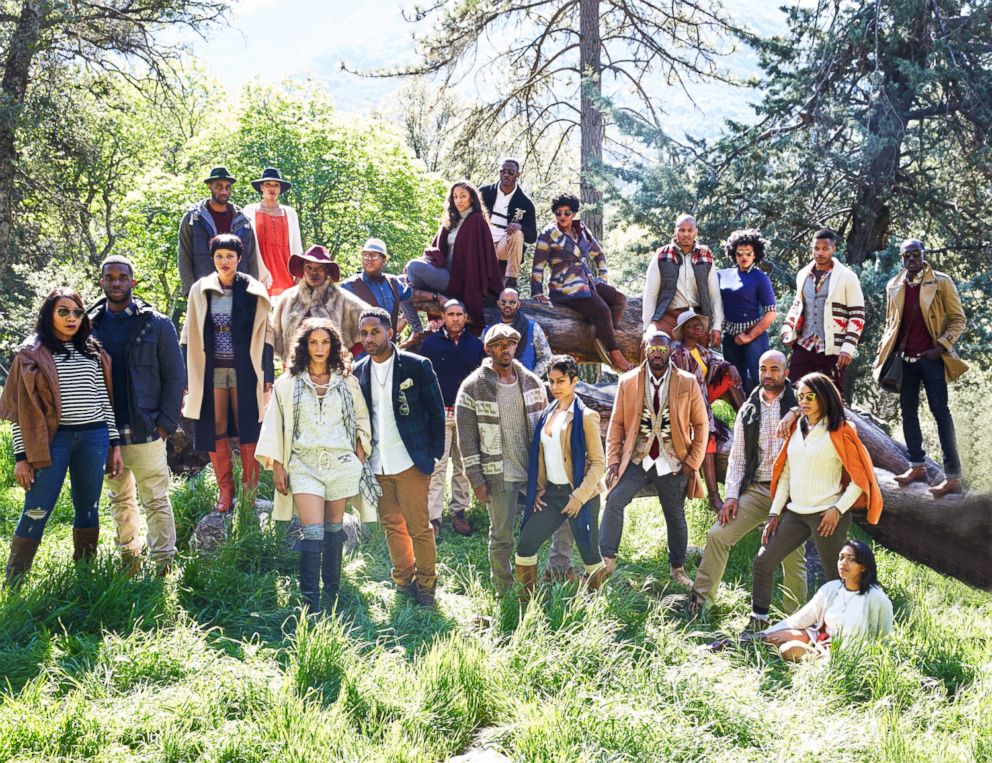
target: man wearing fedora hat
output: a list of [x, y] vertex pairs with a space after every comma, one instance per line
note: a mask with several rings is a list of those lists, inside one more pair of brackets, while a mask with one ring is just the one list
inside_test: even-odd
[[359, 322], [359, 315], [368, 307], [351, 292], [338, 287], [337, 282], [340, 278], [340, 269], [323, 246], [315, 245], [299, 255], [291, 255], [288, 262], [288, 271], [301, 282], [284, 292], [276, 303], [273, 321], [275, 334], [274, 349], [285, 365], [289, 365], [295, 333], [306, 318], [314, 317], [330, 319], [336, 324], [341, 334], [343, 345], [355, 354], [361, 353]]
[[[388, 250], [385, 242], [377, 238], [368, 238], [361, 251], [362, 272], [342, 282], [341, 286], [350, 291], [368, 305], [381, 307], [390, 314], [392, 328], [395, 335], [400, 331], [399, 320], [401, 313], [409, 323], [411, 316], [416, 316], [417, 312], [411, 303], [415, 299], [422, 302], [438, 301], [440, 297], [436, 293], [415, 289], [404, 278], [383, 272], [388, 259]], [[402, 349], [410, 349], [419, 345], [425, 334], [419, 332], [400, 345]]]
[[209, 242], [216, 235], [226, 233], [237, 235], [242, 242], [243, 254], [238, 263], [238, 270], [258, 279], [259, 273], [254, 230], [252, 224], [239, 207], [229, 201], [232, 186], [237, 180], [223, 167], [214, 167], [204, 181], [210, 188], [210, 197], [197, 203], [187, 210], [180, 222], [178, 240], [178, 266], [183, 296], [187, 296], [193, 284], [201, 278], [214, 273], [214, 264], [210, 253]]
[[715, 422], [711, 407], [712, 402], [726, 396], [735, 410], [739, 409], [746, 399], [740, 375], [736, 367], [714, 351], [704, 346], [708, 331], [709, 322], [706, 316], [696, 314], [691, 308], [679, 314], [673, 333], [674, 344], [671, 353], [671, 362], [673, 366], [694, 375], [700, 388], [706, 407], [710, 431], [702, 467], [703, 474], [707, 487], [709, 501], [713, 510], [718, 512], [722, 509], [723, 503], [718, 491], [715, 466], [716, 453]]
[[288, 267], [290, 256], [303, 254], [302, 241], [298, 216], [294, 209], [279, 202], [280, 195], [288, 191], [293, 185], [282, 178], [279, 169], [269, 166], [262, 173], [262, 177], [251, 181], [252, 187], [261, 194], [260, 202], [247, 205], [242, 211], [255, 229], [259, 258], [259, 279], [266, 287], [270, 296], [277, 296], [295, 285], [295, 281]]

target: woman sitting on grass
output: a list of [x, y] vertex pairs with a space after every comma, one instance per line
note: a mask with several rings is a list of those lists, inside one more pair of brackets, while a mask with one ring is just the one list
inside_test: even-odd
[[14, 477], [25, 492], [24, 510], [13, 535], [6, 571], [8, 584], [18, 584], [31, 566], [68, 472], [72, 486], [74, 561], [95, 555], [99, 533], [98, 508], [105, 472], [116, 478], [124, 468], [110, 393], [111, 381], [110, 359], [91, 335], [91, 325], [80, 294], [64, 286], [52, 290], [43, 302], [36, 321], [35, 332], [18, 347], [0, 401], [0, 417], [13, 422]]
[[859, 540], [847, 540], [838, 555], [837, 568], [840, 579], [826, 582], [806, 605], [784, 620], [758, 634], [766, 643], [778, 646], [784, 659], [795, 661], [807, 654], [826, 652], [833, 638], [841, 637], [846, 644], [854, 640], [877, 640], [891, 633], [893, 616], [891, 602], [878, 582], [876, 561], [869, 545]]
[[304, 320], [293, 341], [291, 368], [275, 382], [273, 397], [263, 422], [256, 455], [265, 467], [273, 470], [276, 493], [273, 520], [290, 520], [294, 503], [302, 525], [299, 581], [301, 594], [311, 613], [320, 612], [320, 577], [330, 609], [336, 603], [339, 590], [344, 538], [343, 521], [347, 499], [360, 493], [374, 503], [378, 484], [365, 464], [366, 454], [371, 452], [371, 428], [368, 410], [357, 379], [352, 377], [339, 331], [332, 321], [323, 317]]
[[574, 393], [579, 374], [577, 362], [569, 355], [557, 355], [551, 358], [548, 375], [551, 392], [555, 400], [543, 412], [536, 428], [530, 452], [527, 498], [515, 560], [516, 581], [522, 586], [521, 598], [528, 598], [536, 582], [538, 550], [565, 521], [569, 522], [584, 562], [588, 587], [596, 591], [608, 576], [600, 554], [598, 533], [601, 484], [605, 471], [605, 456], [600, 434], [600, 418], [598, 413], [586, 407]]

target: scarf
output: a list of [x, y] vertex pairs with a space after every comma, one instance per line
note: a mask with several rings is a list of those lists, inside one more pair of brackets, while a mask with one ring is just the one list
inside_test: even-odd
[[519, 333], [521, 338], [517, 345], [514, 358], [521, 360], [528, 348], [530, 337], [530, 330], [529, 321], [519, 308], [510, 326]]
[[[532, 513], [537, 494], [537, 484], [541, 443], [541, 434], [549, 418], [557, 408], [559, 402], [555, 401], [543, 411], [536, 427], [529, 455], [528, 474], [528, 485], [521, 528], [525, 525]], [[572, 480], [573, 488], [584, 480], [586, 472], [586, 443], [583, 422], [585, 406], [576, 394], [572, 407], [573, 419], [570, 437], [570, 446], [572, 458]], [[584, 552], [591, 552], [591, 513], [590, 504], [599, 497], [596, 496], [581, 507], [576, 519], [578, 534], [576, 541]]]

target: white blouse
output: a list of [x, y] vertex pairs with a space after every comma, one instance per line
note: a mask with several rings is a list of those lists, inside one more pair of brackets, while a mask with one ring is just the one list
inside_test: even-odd
[[565, 425], [567, 415], [557, 415], [552, 423], [550, 433], [546, 432], [547, 426], [541, 428], [541, 446], [543, 451], [547, 478], [549, 483], [559, 485], [570, 485], [569, 479], [565, 468], [563, 451], [561, 445], [561, 433]]

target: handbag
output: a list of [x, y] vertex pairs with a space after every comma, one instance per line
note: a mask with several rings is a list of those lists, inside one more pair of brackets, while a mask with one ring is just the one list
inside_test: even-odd
[[903, 355], [909, 336], [908, 326], [914, 321], [920, 310], [920, 303], [918, 299], [907, 323], [907, 330], [897, 350], [892, 353], [884, 364], [879, 377], [879, 384], [883, 390], [897, 394], [901, 391], [904, 367], [904, 360]]

